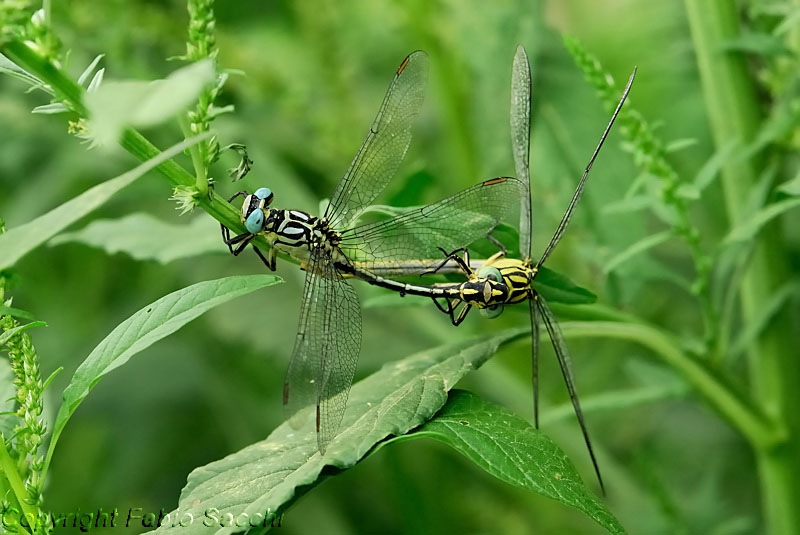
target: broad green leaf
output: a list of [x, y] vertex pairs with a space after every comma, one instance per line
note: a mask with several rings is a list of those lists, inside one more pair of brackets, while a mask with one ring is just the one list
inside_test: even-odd
[[125, 126], [143, 127], [157, 124], [174, 116], [194, 103], [202, 90], [214, 80], [214, 69], [210, 59], [193, 63], [174, 72], [165, 79], [153, 81], [105, 81], [93, 91], [85, 93], [85, 101], [90, 117], [90, 130], [96, 143], [103, 145], [115, 144]]
[[184, 527], [171, 527], [167, 521], [155, 532], [179, 535], [234, 533], [237, 529], [229, 527], [208, 528], [203, 525], [204, 513], [215, 509], [220, 517], [242, 518], [281, 512], [294, 500], [324, 479], [323, 468], [327, 466], [344, 469], [354, 466], [379, 442], [393, 435], [403, 435], [431, 418], [446, 402], [448, 392], [459, 379], [485, 362], [502, 345], [527, 335], [527, 330], [513, 329], [491, 336], [447, 344], [386, 365], [379, 371], [356, 384], [351, 390], [344, 418], [337, 437], [332, 441], [323, 458], [317, 450], [314, 420], [310, 407], [304, 426], [295, 430], [285, 421], [267, 438], [225, 458], [194, 470], [189, 476], [180, 498], [178, 509], [170, 513], [170, 519], [193, 517], [194, 521]]
[[534, 280], [533, 285], [536, 290], [542, 294], [547, 301], [570, 304], [589, 304], [594, 303], [597, 299], [596, 295], [590, 291], [579, 286], [566, 276], [562, 274], [541, 266]]
[[167, 295], [140, 310], [117, 326], [90, 354], [78, 368], [63, 393], [63, 400], [55, 420], [53, 435], [48, 453], [48, 463], [58, 437], [72, 414], [103, 376], [127, 362], [131, 357], [172, 333], [210, 309], [247, 293], [282, 282], [279, 277], [271, 275], [251, 275], [247, 276], [236, 276], [198, 283]]
[[626, 262], [631, 258], [663, 243], [669, 240], [672, 236], [672, 231], [665, 231], [660, 233], [654, 234], [640, 240], [631, 245], [610, 259], [603, 268], [603, 272], [607, 274]]
[[188, 224], [174, 224], [165, 222], [146, 213], [134, 213], [118, 219], [95, 220], [81, 230], [61, 234], [50, 240], [49, 245], [77, 242], [103, 249], [110, 254], [123, 252], [138, 260], [154, 260], [164, 264], [179, 259], [211, 253], [227, 252], [219, 235], [219, 225], [213, 219], [203, 215], [195, 218]]
[[454, 390], [443, 408], [430, 420], [408, 435], [394, 439], [399, 441], [420, 437], [433, 438], [451, 446], [492, 475], [514, 486], [532, 491], [580, 510], [611, 533], [625, 533], [624, 528], [599, 499], [585, 487], [577, 471], [568, 458], [552, 440], [534, 428], [524, 419], [503, 407], [485, 400], [469, 392]]
[[791, 198], [770, 204], [758, 211], [749, 218], [741, 223], [735, 226], [724, 239], [723, 243], [727, 244], [735, 242], [744, 242], [753, 239], [760, 231], [762, 227], [777, 217], [790, 210], [800, 206], [800, 198]]
[[14, 336], [20, 332], [33, 327], [46, 326], [46, 323], [42, 321], [34, 321], [13, 328], [3, 332], [0, 335], [0, 348], [4, 345]]
[[209, 132], [186, 140], [171, 147], [160, 154], [124, 174], [93, 187], [78, 196], [30, 222], [9, 230], [0, 236], [0, 270], [13, 266], [20, 258], [46, 241], [74, 222], [103, 204], [116, 193], [150, 170], [196, 143], [209, 137]]

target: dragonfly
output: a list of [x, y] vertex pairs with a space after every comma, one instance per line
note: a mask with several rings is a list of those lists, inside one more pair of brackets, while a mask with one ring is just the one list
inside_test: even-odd
[[523, 47], [518, 46], [512, 68], [511, 111], [510, 116], [512, 147], [516, 173], [523, 186], [520, 208], [519, 246], [523, 259], [507, 258], [502, 250], [482, 263], [478, 270], [472, 269], [468, 249], [460, 248], [448, 253], [445, 248], [440, 249], [446, 255], [443, 264], [454, 260], [469, 279], [462, 284], [448, 283], [437, 285], [450, 291], [441, 304], [438, 297], [433, 301], [441, 311], [449, 315], [453, 325], [460, 325], [472, 308], [478, 308], [484, 316], [491, 318], [499, 316], [504, 306], [529, 301], [532, 340], [532, 378], [535, 428], [539, 427], [538, 406], [539, 325], [543, 323], [548, 333], [556, 356], [601, 489], [606, 492], [577, 395], [570, 354], [557, 321], [545, 299], [533, 286], [537, 274], [562, 237], [581, 195], [593, 164], [627, 97], [636, 73], [634, 69], [618, 103], [590, 159], [562, 218], [541, 257], [536, 261], [532, 258], [531, 243], [531, 209], [529, 160], [530, 143], [531, 72], [527, 55]]
[[302, 211], [270, 208], [275, 194], [264, 186], [251, 194], [243, 190], [235, 194], [228, 201], [244, 196], [240, 216], [247, 232], [231, 237], [229, 228], [222, 226], [222, 237], [233, 255], [239, 255], [258, 235], [266, 237], [270, 247], [266, 256], [253, 246], [261, 261], [271, 270], [276, 269], [276, 253], [284, 253], [298, 260], [306, 272], [298, 329], [283, 389], [283, 403], [291, 424], [301, 425], [300, 411], [309, 406], [315, 407], [317, 447], [322, 455], [338, 432], [355, 372], [361, 345], [361, 316], [358, 298], [348, 278], [357, 278], [400, 293], [447, 298], [455, 295], [452, 289], [431, 287], [396, 281], [387, 276], [423, 274], [440, 264], [439, 248], [444, 244], [460, 249], [484, 237], [498, 243], [490, 234], [499, 223], [508, 219], [525, 186], [517, 179], [502, 177], [484, 181], [438, 202], [365, 224], [355, 224], [396, 172], [410, 144], [412, 123], [421, 110], [429, 60], [424, 52], [418, 51], [408, 56], [399, 67], [365, 139], [334, 191], [322, 218]]

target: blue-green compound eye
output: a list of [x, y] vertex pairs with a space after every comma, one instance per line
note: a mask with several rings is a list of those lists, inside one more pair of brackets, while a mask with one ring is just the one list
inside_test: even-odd
[[246, 230], [252, 234], [257, 234], [263, 230], [264, 216], [264, 212], [260, 209], [256, 209], [248, 216], [245, 222], [245, 226]]
[[497, 268], [490, 266], [484, 266], [479, 269], [477, 275], [479, 279], [487, 279], [492, 280], [496, 282], [502, 282], [502, 276], [500, 272]]
[[253, 195], [258, 198], [263, 200], [268, 198], [272, 196], [272, 192], [269, 188], [263, 187], [256, 190]]
[[491, 307], [484, 308], [480, 308], [479, 311], [482, 316], [489, 319], [493, 319], [499, 316], [503, 311], [505, 305], [499, 304], [500, 305], [495, 305]]

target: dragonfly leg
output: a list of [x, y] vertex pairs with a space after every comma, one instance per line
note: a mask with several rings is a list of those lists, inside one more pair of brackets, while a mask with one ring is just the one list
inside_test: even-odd
[[228, 199], [227, 202], [230, 203], [236, 198], [239, 196], [246, 196], [249, 194], [245, 191], [239, 191]]
[[451, 321], [454, 326], [459, 326], [464, 320], [472, 307], [469, 303], [464, 303], [457, 317], [453, 318], [451, 313]]
[[507, 250], [504, 245], [495, 238], [492, 234], [495, 228], [491, 228], [493, 229], [491, 230], [487, 233], [486, 238], [499, 248], [499, 249], [504, 257], [507, 252]]
[[[234, 249], [232, 253], [234, 256], [238, 256], [247, 246], [253, 238], [255, 236], [250, 233], [238, 236], [233, 240], [235, 240], [241, 236], [245, 236], [240, 241], [239, 245]], [[232, 243], [237, 243], [236, 241]]]
[[253, 246], [253, 249], [260, 259], [266, 265], [269, 270], [274, 271], [276, 270], [276, 256], [273, 248], [271, 247], [266, 258], [263, 254], [257, 247]]
[[[469, 265], [469, 254], [467, 248], [459, 248], [449, 253], [439, 246], [439, 249], [445, 256], [444, 260], [434, 269], [423, 272], [420, 276], [428, 274], [435, 274], [449, 262], [452, 260], [456, 262], [462, 271], [464, 271], [466, 275], [471, 275], [472, 271]], [[463, 252], [464, 257], [462, 258], [457, 255], [461, 252]]]

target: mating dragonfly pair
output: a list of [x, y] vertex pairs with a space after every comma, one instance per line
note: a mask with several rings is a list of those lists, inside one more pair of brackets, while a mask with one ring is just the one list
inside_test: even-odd
[[[316, 408], [317, 447], [322, 455], [338, 431], [357, 364], [361, 342], [361, 321], [358, 297], [346, 278], [355, 278], [396, 292], [429, 297], [458, 326], [474, 306], [486, 317], [497, 317], [505, 305], [529, 301], [532, 332], [532, 356], [535, 424], [538, 428], [538, 357], [539, 325], [542, 321], [551, 338], [598, 480], [603, 485], [575, 389], [569, 354], [557, 323], [544, 298], [532, 286], [534, 278], [563, 235], [593, 163], [629, 91], [635, 69], [551, 241], [537, 262], [531, 257], [531, 209], [529, 168], [531, 75], [527, 54], [518, 46], [512, 69], [511, 116], [512, 149], [518, 178], [489, 179], [438, 202], [385, 219], [353, 226], [391, 179], [403, 159], [411, 139], [410, 127], [421, 108], [428, 67], [428, 56], [420, 50], [409, 55], [399, 67], [364, 142], [336, 187], [322, 218], [301, 211], [270, 208], [274, 195], [267, 187], [251, 193], [240, 191], [229, 199], [245, 196], [240, 213], [246, 232], [233, 237], [224, 225], [221, 234], [233, 255], [239, 255], [257, 235], [264, 236], [271, 246], [266, 256], [252, 247], [269, 269], [274, 271], [278, 252], [297, 259], [306, 272], [298, 331], [283, 390], [283, 403], [290, 417], [309, 405]], [[519, 214], [519, 246], [523, 259], [505, 258], [505, 248], [491, 236], [498, 224], [508, 222]], [[409, 284], [393, 277], [462, 271], [467, 279], [462, 283]], [[467, 246], [486, 237], [498, 246], [501, 251], [484, 261], [470, 261]]]

